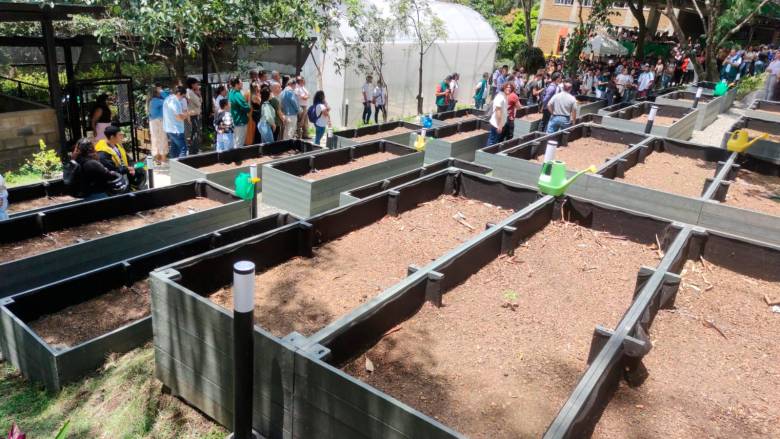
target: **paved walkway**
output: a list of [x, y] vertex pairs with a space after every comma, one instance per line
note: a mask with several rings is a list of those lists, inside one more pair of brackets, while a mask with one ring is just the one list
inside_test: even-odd
[[728, 130], [743, 114], [744, 110], [736, 107], [737, 102], [725, 113], [720, 114], [714, 122], [701, 131], [694, 131], [690, 142], [695, 143], [720, 147], [722, 144], [723, 136]]

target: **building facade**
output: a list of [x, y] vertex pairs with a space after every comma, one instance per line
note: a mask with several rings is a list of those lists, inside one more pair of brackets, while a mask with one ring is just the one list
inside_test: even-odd
[[[579, 21], [580, 8], [585, 21], [590, 15], [592, 0], [541, 0], [537, 27], [534, 41], [534, 45], [542, 49], [546, 55], [557, 55], [563, 53], [569, 33], [575, 29]], [[636, 20], [627, 5], [616, 2], [614, 6], [615, 14], [609, 18], [614, 27], [621, 29], [632, 29], [638, 27]], [[668, 19], [656, 9], [645, 8], [644, 13], [649, 32], [672, 32], [672, 26]]]

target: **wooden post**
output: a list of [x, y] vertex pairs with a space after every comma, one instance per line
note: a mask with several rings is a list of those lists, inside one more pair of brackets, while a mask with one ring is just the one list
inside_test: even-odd
[[50, 103], [55, 112], [57, 123], [57, 131], [59, 138], [61, 155], [67, 154], [66, 148], [64, 118], [61, 109], [61, 87], [59, 82], [54, 30], [51, 17], [47, 13], [41, 21], [41, 25], [43, 38], [45, 59], [49, 85]]

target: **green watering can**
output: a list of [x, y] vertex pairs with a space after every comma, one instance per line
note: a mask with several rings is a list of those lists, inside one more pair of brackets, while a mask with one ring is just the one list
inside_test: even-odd
[[589, 172], [595, 173], [597, 169], [592, 165], [584, 170], [580, 171], [570, 178], [566, 179], [566, 168], [565, 163], [554, 159], [554, 155], [557, 145], [557, 141], [548, 141], [547, 148], [545, 155], [545, 162], [543, 163], [541, 173], [538, 180], [539, 191], [546, 195], [559, 196], [563, 195], [567, 188], [578, 178], [582, 175]]
[[714, 97], [722, 96], [726, 94], [728, 90], [728, 85], [725, 79], [721, 81], [715, 87], [713, 94]]

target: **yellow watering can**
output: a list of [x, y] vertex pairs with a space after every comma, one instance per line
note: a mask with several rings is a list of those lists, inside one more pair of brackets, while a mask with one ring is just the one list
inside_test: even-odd
[[735, 130], [731, 135], [727, 143], [727, 150], [733, 152], [742, 153], [752, 146], [757, 141], [768, 137], [769, 135], [765, 133], [751, 140], [749, 140], [748, 132], [741, 130]]
[[422, 129], [421, 134], [418, 134], [414, 144], [414, 148], [418, 151], [421, 152], [425, 150], [426, 140], [425, 135], [426, 137], [425, 130], [426, 129]]

